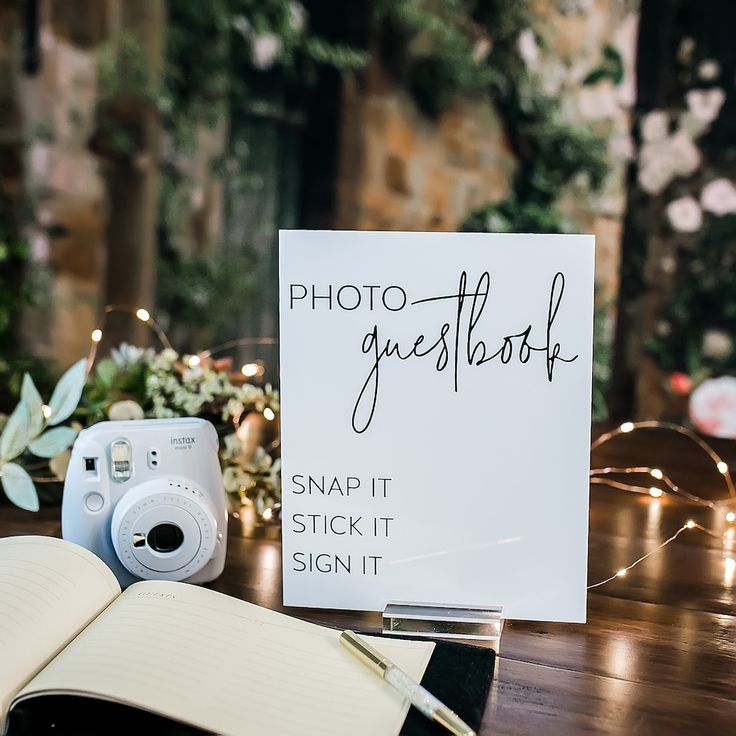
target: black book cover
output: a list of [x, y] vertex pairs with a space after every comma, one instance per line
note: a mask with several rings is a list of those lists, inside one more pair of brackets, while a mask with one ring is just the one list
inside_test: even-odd
[[[9, 714], [6, 736], [98, 736], [102, 734], [154, 734], [158, 736], [199, 736], [208, 732], [135, 708], [92, 698], [77, 696], [48, 695], [36, 697], [22, 703]], [[490, 649], [442, 641], [438, 641], [422, 682], [423, 686], [459, 715], [475, 730], [479, 728], [492, 680], [495, 664], [495, 652]], [[447, 736], [447, 731], [411, 707], [401, 731], [401, 736]], [[243, 732], [247, 733], [247, 712], [243, 712]]]

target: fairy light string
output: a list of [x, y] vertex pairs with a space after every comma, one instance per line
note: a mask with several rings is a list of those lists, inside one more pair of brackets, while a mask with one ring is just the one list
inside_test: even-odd
[[[717, 511], [732, 504], [736, 495], [732, 475], [728, 465], [713, 447], [687, 427], [668, 422], [648, 420], [624, 422], [618, 427], [600, 435], [591, 444], [592, 451], [618, 436], [630, 434], [635, 431], [655, 429], [674, 432], [692, 442], [706, 454], [723, 480], [728, 494], [728, 498], [715, 502], [701, 497], [682, 488], [660, 469], [652, 466], [610, 467], [594, 468], [590, 469], [590, 483], [628, 492], [648, 495], [655, 499], [667, 495], [675, 500], [697, 505]], [[733, 526], [722, 535], [690, 519], [666, 540], [628, 565], [617, 570], [613, 575], [588, 586], [588, 590], [600, 587], [626, 576], [629, 571], [676, 540], [684, 531], [697, 530], [721, 541], [726, 551], [730, 551], [734, 534]], [[647, 486], [619, 481], [609, 475], [645, 475], [664, 484], [667, 490], [655, 485]], [[736, 512], [729, 510], [725, 514], [725, 521], [731, 525], [736, 521]]]
[[[627, 492], [648, 495], [656, 499], [666, 495], [675, 500], [716, 510], [736, 502], [736, 490], [730, 468], [713, 447], [691, 430], [675, 423], [652, 420], [624, 422], [619, 426], [600, 435], [591, 443], [591, 451], [622, 435], [628, 435], [635, 431], [656, 429], [675, 432], [696, 445], [708, 456], [723, 479], [729, 497], [715, 502], [701, 497], [681, 487], [666, 473], [654, 466], [609, 467], [591, 468], [589, 483]], [[165, 331], [146, 308], [126, 305], [109, 304], [104, 307], [100, 323], [91, 333], [86, 372], [92, 371], [109, 315], [113, 313], [128, 313], [149, 327], [164, 349], [174, 349]], [[733, 547], [734, 527], [730, 527], [723, 535], [689, 519], [668, 538], [649, 551], [604, 579], [587, 586], [588, 590], [597, 589], [625, 576], [634, 568], [672, 543], [684, 532], [695, 530], [722, 541], [726, 550], [730, 551]], [[198, 352], [185, 358], [186, 365], [194, 367], [222, 352], [236, 347], [274, 345], [278, 342], [276, 338], [236, 338]], [[263, 375], [265, 367], [262, 361], [257, 360], [242, 364], [240, 371], [244, 377], [249, 378]], [[646, 476], [665, 485], [666, 490], [654, 484], [626, 483], [611, 477], [616, 475], [633, 475]], [[725, 519], [728, 524], [736, 523], [736, 511], [728, 510], [725, 514]], [[267, 407], [264, 411], [265, 418], [271, 420], [275, 418], [273, 410]], [[52, 479], [37, 479], [43, 483]]]

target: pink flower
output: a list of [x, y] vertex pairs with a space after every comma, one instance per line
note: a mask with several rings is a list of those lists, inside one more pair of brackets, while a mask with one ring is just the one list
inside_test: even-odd
[[669, 221], [674, 230], [681, 232], [688, 233], [696, 232], [702, 226], [702, 212], [699, 204], [692, 196], [685, 196], [670, 202], [666, 209], [666, 213]]
[[694, 89], [689, 91], [686, 96], [686, 100], [688, 108], [692, 115], [699, 121], [705, 124], [709, 124], [717, 118], [726, 96], [724, 90], [719, 88], [705, 89]]
[[704, 209], [718, 216], [722, 216], [727, 214], [736, 213], [736, 188], [730, 180], [723, 178], [719, 178], [711, 182], [703, 188], [700, 198], [701, 204]]
[[690, 397], [689, 408], [690, 417], [696, 428], [706, 434], [721, 438], [736, 439], [736, 378], [731, 376], [725, 376], [706, 380], [695, 389]]
[[678, 395], [686, 395], [690, 393], [693, 384], [691, 378], [686, 374], [679, 372], [675, 372], [670, 375], [669, 380], [670, 387], [673, 392]]

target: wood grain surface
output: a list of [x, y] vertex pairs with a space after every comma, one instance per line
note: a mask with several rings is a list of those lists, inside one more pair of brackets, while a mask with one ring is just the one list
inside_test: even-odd
[[[722, 540], [691, 529], [623, 577], [589, 593], [587, 625], [507, 622], [501, 643], [501, 654], [481, 732], [483, 736], [510, 734], [736, 734], [736, 583], [726, 557], [736, 558], [736, 548], [728, 551]], [[591, 490], [589, 582], [597, 582], [656, 546], [690, 518], [720, 534], [728, 528], [723, 510], [713, 510], [596, 487]], [[281, 605], [281, 548], [274, 529], [248, 529], [245, 537], [241, 518], [230, 519], [228, 558], [224, 574], [210, 586], [214, 589], [313, 621], [350, 628], [379, 629], [380, 614], [285, 608]], [[620, 437], [592, 454], [593, 467], [649, 464], [663, 469], [682, 487], [713, 500], [727, 497], [722, 479], [707, 458], [681, 438], [654, 431]], [[5, 505], [0, 505], [0, 536], [34, 533], [60, 535], [60, 508], [48, 506], [35, 515]], [[714, 443], [731, 467], [736, 469], [736, 443]], [[543, 469], [535, 471], [530, 447], [529, 482], [544, 483]]]

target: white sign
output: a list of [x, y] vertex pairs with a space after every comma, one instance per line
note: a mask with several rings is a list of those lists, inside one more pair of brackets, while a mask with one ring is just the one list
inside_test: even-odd
[[594, 237], [585, 235], [543, 235], [310, 231], [280, 232], [280, 267], [284, 601], [285, 605], [382, 611], [389, 600], [503, 607], [506, 618], [582, 622], [586, 615], [587, 530], [593, 311]]

